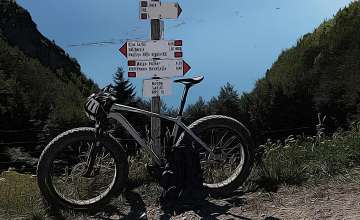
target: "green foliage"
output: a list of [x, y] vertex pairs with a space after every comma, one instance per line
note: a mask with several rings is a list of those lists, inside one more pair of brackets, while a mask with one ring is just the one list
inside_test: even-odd
[[69, 76], [60, 70], [55, 73], [43, 66], [35, 59], [29, 58], [16, 48], [9, 46], [4, 39], [0, 39], [0, 88], [1, 94], [0, 105], [0, 119], [2, 128], [13, 129], [22, 129], [28, 127], [28, 122], [32, 120], [38, 120], [59, 126], [70, 124], [78, 124], [84, 122], [84, 115], [82, 109], [82, 104], [86, 95], [97, 86], [91, 83], [83, 83], [88, 80], [82, 75], [78, 76], [73, 75]]
[[219, 95], [215, 98], [211, 99], [209, 103], [209, 109], [211, 113], [216, 114], [226, 114], [231, 117], [238, 118], [238, 115], [240, 111], [240, 98], [238, 93], [235, 89], [234, 86], [229, 83], [228, 83], [220, 89], [220, 91]]
[[117, 102], [123, 104], [128, 104], [134, 101], [135, 95], [135, 88], [130, 82], [130, 81], [125, 78], [124, 77], [124, 70], [120, 67], [118, 67], [116, 73], [115, 71], [114, 80], [114, 89], [116, 93]]
[[214, 97], [209, 101], [205, 102], [201, 96], [195, 103], [188, 106], [185, 111], [184, 114], [189, 123], [197, 119], [213, 114], [221, 115], [225, 115], [236, 119], [247, 124], [249, 120], [248, 108], [251, 101], [249, 95], [245, 93], [240, 96], [234, 86], [229, 83], [222, 87], [221, 88], [218, 96]]
[[[187, 113], [196, 118], [201, 116], [206, 112], [210, 114], [224, 114], [235, 118], [243, 122], [259, 134], [267, 134], [279, 130], [290, 130], [299, 127], [298, 133], [305, 133], [310, 134], [315, 132], [316, 116], [318, 111], [327, 116], [326, 125], [328, 132], [332, 132], [339, 127], [348, 127], [349, 123], [360, 119], [360, 69], [360, 2], [353, 2], [346, 8], [338, 12], [334, 18], [321, 24], [313, 33], [309, 33], [300, 38], [295, 46], [282, 52], [275, 63], [266, 72], [265, 77], [257, 81], [253, 90], [249, 93], [244, 93], [240, 97], [234, 87], [228, 84], [222, 88], [219, 95], [211, 99], [208, 103], [199, 102], [187, 108]], [[271, 135], [277, 138], [284, 137], [285, 134]]]
[[360, 89], [359, 85], [360, 81], [360, 63], [359, 59], [360, 53], [360, 2], [353, 2], [349, 6], [338, 12], [334, 18], [324, 22], [312, 33], [307, 34], [297, 41], [297, 45], [281, 53], [278, 59], [266, 73], [265, 77], [257, 82], [255, 88], [251, 93], [253, 101], [249, 109], [251, 116], [256, 122], [257, 127], [263, 130], [280, 129], [307, 126], [314, 126], [313, 121], [316, 112], [320, 112], [328, 116], [328, 125], [333, 130], [340, 126], [346, 126], [353, 120], [359, 119]]
[[[89, 80], [82, 74], [65, 73], [61, 68], [55, 72], [44, 66], [36, 58], [31, 58], [26, 55], [16, 47], [10, 46], [6, 40], [0, 37], [0, 143], [10, 143], [9, 145], [0, 145], [2, 155], [1, 156], [3, 162], [15, 163], [18, 158], [6, 156], [9, 153], [8, 148], [21, 147], [22, 151], [31, 153], [33, 157], [38, 157], [44, 145], [60, 132], [69, 128], [82, 126], [88, 123], [83, 110], [83, 104], [86, 97], [97, 88], [96, 84]], [[0, 169], [7, 169], [6, 164], [2, 164]], [[26, 166], [30, 166], [35, 165], [25, 162]], [[22, 162], [20, 165], [12, 165], [18, 167], [24, 165]]]
[[202, 97], [199, 97], [197, 101], [195, 103], [188, 106], [184, 114], [185, 116], [185, 118], [190, 118], [188, 119], [195, 120], [204, 117], [210, 114], [210, 112], [208, 104], [204, 101]]
[[290, 136], [283, 142], [275, 142], [268, 140], [265, 144], [261, 146], [265, 151], [262, 160], [264, 167], [264, 171], [261, 175], [262, 178], [274, 183], [300, 184], [307, 180], [318, 180], [324, 178], [346, 173], [350, 169], [360, 165], [360, 123], [353, 125], [349, 132], [339, 131], [328, 137], [294, 136]]

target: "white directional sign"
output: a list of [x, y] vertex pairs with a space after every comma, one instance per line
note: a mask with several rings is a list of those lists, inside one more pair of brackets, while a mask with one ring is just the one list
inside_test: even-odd
[[143, 81], [143, 96], [150, 97], [163, 96], [167, 96], [171, 95], [171, 84], [172, 80], [167, 78], [162, 78], [160, 79], [148, 79]]
[[182, 10], [179, 5], [178, 3], [162, 3], [158, 0], [147, 0], [145, 1], [140, 1], [140, 19], [144, 20], [153, 19], [177, 19], [180, 14], [181, 14]]
[[181, 60], [147, 60], [143, 61], [128, 61], [128, 77], [177, 77], [185, 75], [191, 68], [185, 61]]
[[163, 59], [182, 59], [183, 54], [182, 51], [182, 40], [154, 40], [150, 41], [129, 41], [124, 44], [119, 50], [122, 54], [130, 60], [140, 60]]

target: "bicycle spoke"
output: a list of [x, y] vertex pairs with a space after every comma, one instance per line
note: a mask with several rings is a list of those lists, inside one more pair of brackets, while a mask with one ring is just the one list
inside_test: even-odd
[[[57, 193], [66, 200], [70, 201], [73, 203], [89, 203], [96, 199], [96, 200], [101, 199], [110, 188], [114, 178], [115, 178], [115, 163], [111, 153], [105, 150], [105, 148], [101, 147], [95, 156], [94, 160], [93, 171], [90, 177], [85, 177], [84, 175], [88, 165], [87, 161], [90, 155], [90, 151], [95, 146], [95, 142], [84, 141], [80, 141], [76, 144], [74, 143], [64, 148], [65, 151], [58, 154], [58, 158], [54, 159], [52, 171], [53, 169], [52, 179], [53, 185]], [[67, 164], [65, 167], [60, 164]]]
[[226, 131], [224, 135], [223, 134], [220, 140], [216, 146], [217, 147], [221, 148], [223, 145], [222, 144], [226, 136], [229, 132], [230, 131]]
[[201, 160], [201, 167], [203, 171], [203, 176], [207, 184], [211, 184], [218, 187], [232, 180], [228, 180], [237, 169], [242, 169], [242, 167], [238, 167], [239, 163], [243, 160], [242, 150], [243, 146], [241, 143], [239, 135], [232, 130], [225, 127], [215, 127], [208, 130], [198, 136], [214, 151], [211, 154], [205, 151], [201, 148], [200, 156]]

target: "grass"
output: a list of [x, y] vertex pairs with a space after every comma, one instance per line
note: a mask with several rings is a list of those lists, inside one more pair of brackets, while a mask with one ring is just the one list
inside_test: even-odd
[[45, 215], [40, 196], [36, 182], [36, 178], [31, 175], [24, 174], [20, 174], [14, 171], [6, 171], [0, 174], [0, 219], [10, 219], [22, 217], [28, 219], [41, 219], [41, 217]]
[[[42, 203], [36, 180], [36, 176], [29, 174], [21, 174], [15, 171], [5, 171], [0, 174], [0, 219], [30, 219], [34, 220], [47, 219], [47, 214]], [[160, 188], [148, 174], [145, 168], [145, 164], [150, 162], [152, 160], [144, 155], [143, 151], [136, 156], [129, 158], [129, 185], [130, 189], [135, 188], [142, 195], [144, 200], [155, 201], [160, 194]], [[67, 212], [61, 212], [62, 215], [70, 219], [75, 218], [82, 219], [86, 219], [87, 214], [76, 213], [69, 211]], [[120, 206], [124, 206], [123, 199], [120, 197], [114, 200], [114, 204]], [[127, 197], [129, 193], [124, 196]]]
[[360, 123], [354, 124], [349, 131], [339, 131], [330, 136], [315, 136], [311, 137], [290, 135], [284, 142], [268, 140], [265, 144], [260, 146], [264, 151], [264, 155], [253, 171], [251, 176], [251, 180], [266, 188], [282, 184], [299, 185], [308, 181], [316, 182], [324, 179], [331, 178], [337, 175], [346, 173], [353, 168], [360, 165]]

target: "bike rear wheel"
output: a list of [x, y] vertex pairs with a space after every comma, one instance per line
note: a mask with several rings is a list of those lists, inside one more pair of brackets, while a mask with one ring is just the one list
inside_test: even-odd
[[[99, 139], [95, 139], [95, 129], [91, 128], [76, 128], [63, 133], [58, 136], [47, 145], [42, 154], [39, 161], [37, 171], [37, 179], [41, 194], [48, 206], [59, 208], [70, 208], [76, 210], [82, 210], [97, 209], [102, 205], [108, 203], [111, 198], [119, 195], [125, 186], [128, 174], [128, 164], [127, 159], [123, 150], [116, 140], [110, 136], [105, 136]], [[94, 155], [94, 162], [90, 173], [88, 172], [88, 159], [90, 152], [95, 146], [96, 152]]]
[[179, 138], [176, 145], [191, 144], [198, 150], [200, 157], [201, 168], [205, 186], [210, 194], [215, 197], [224, 196], [228, 195], [242, 185], [249, 175], [251, 170], [251, 166], [253, 161], [253, 146], [250, 134], [246, 127], [236, 120], [229, 117], [218, 115], [203, 117], [193, 123], [189, 127], [212, 151], [212, 153], [209, 152], [196, 142], [190, 135], [183, 133]]

